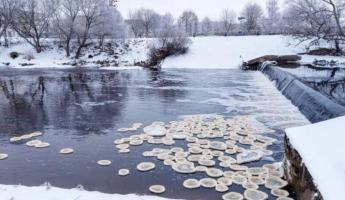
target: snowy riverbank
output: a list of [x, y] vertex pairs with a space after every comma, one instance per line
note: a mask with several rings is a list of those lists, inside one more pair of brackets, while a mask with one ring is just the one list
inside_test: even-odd
[[[298, 42], [291, 37], [278, 35], [266, 35], [261, 36], [242, 36], [220, 37], [200, 37], [192, 38], [193, 42], [187, 55], [175, 57], [171, 57], [165, 60], [162, 67], [165, 68], [203, 68], [210, 69], [214, 68], [218, 69], [237, 68], [242, 65], [243, 62], [249, 60], [266, 55], [281, 55], [296, 54], [305, 52], [309, 42], [302, 43], [297, 45]], [[334, 60], [338, 62], [345, 62], [345, 57], [323, 56], [316, 56], [302, 55], [302, 62], [312, 62], [316, 59], [329, 61]]]
[[[112, 41], [105, 44], [104, 50], [102, 53], [96, 46], [90, 46], [87, 50], [85, 49], [84, 55], [79, 60], [75, 60], [71, 55], [71, 58], [67, 58], [63, 49], [58, 47], [54, 40], [45, 40], [45, 51], [41, 53], [36, 53], [33, 47], [23, 41], [20, 40], [13, 44], [8, 48], [0, 47], [0, 67], [6, 67], [21, 68], [25, 69], [30, 68], [69, 68], [77, 66], [88, 67], [102, 67], [108, 69], [131, 69], [135, 64], [137, 62], [145, 61], [147, 58], [148, 49], [152, 42], [152, 39], [127, 39], [123, 40]], [[18, 53], [18, 57], [14, 59], [9, 55], [13, 52]]]
[[36, 200], [96, 200], [168, 200], [168, 199], [152, 196], [141, 196], [133, 194], [129, 195], [108, 194], [97, 192], [90, 192], [80, 189], [62, 189], [60, 188], [43, 186], [37, 187], [14, 186], [0, 185], [0, 200], [28, 200], [28, 198]]
[[[296, 54], [306, 51], [307, 43], [303, 43], [296, 46], [296, 41], [287, 36], [275, 35], [277, 36], [239, 36], [223, 37], [219, 36], [207, 37], [199, 37], [191, 38], [192, 42], [189, 52], [184, 55], [167, 58], [162, 65], [163, 68], [214, 68], [218, 69], [237, 68], [245, 61], [265, 55], [273, 54], [277, 55]], [[108, 69], [131, 69], [136, 63], [147, 60], [150, 45], [152, 45], [153, 39], [142, 38], [144, 39], [133, 39], [119, 40], [109, 46], [105, 45], [105, 51], [101, 53], [96, 47], [91, 46], [78, 61], [72, 58], [66, 58], [64, 50], [60, 48], [52, 41], [46, 40], [46, 50], [38, 55], [31, 46], [22, 41], [12, 45], [8, 48], [0, 47], [0, 67], [29, 68], [69, 68], [77, 66], [88, 67], [102, 67]], [[316, 59], [331, 61], [332, 60], [342, 63], [345, 62], [345, 57], [319, 56], [302, 55], [302, 62], [312, 62]], [[15, 52], [19, 53], [19, 57], [15, 59], [10, 58], [10, 52]]]

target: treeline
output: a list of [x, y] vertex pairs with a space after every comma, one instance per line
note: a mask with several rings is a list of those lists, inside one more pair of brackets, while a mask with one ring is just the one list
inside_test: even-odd
[[184, 41], [183, 37], [219, 35], [225, 36], [236, 35], [283, 34], [296, 36], [302, 41], [306, 40], [311, 41], [312, 46], [324, 41], [332, 42], [336, 50], [340, 55], [345, 39], [344, 20], [345, 0], [292, 0], [285, 3], [283, 8], [279, 8], [279, 0], [268, 0], [264, 8], [256, 3], [248, 3], [240, 13], [225, 8], [219, 15], [218, 19], [211, 19], [207, 17], [201, 20], [193, 10], [185, 10], [177, 19], [170, 13], [162, 15], [150, 9], [131, 10], [125, 20], [117, 9], [109, 4], [109, 0], [0, 0], [0, 38], [5, 46], [9, 46], [8, 35], [13, 32], [24, 39], [39, 52], [45, 50], [42, 41], [46, 38], [55, 38], [66, 52], [66, 56], [73, 55], [76, 59], [81, 56], [83, 49], [96, 42], [101, 50], [106, 39], [130, 37], [153, 37], [164, 38], [160, 41], [167, 41], [167, 38], [178, 38]]

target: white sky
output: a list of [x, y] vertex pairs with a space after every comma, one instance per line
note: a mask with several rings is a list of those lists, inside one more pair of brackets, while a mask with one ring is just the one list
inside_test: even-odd
[[255, 2], [261, 5], [265, 8], [266, 0], [118, 0], [118, 8], [125, 18], [127, 18], [129, 10], [132, 10], [140, 8], [149, 8], [153, 9], [159, 13], [163, 14], [167, 12], [172, 13], [177, 18], [183, 11], [187, 9], [191, 9], [195, 11], [198, 15], [200, 19], [201, 19], [207, 16], [214, 20], [219, 18], [221, 11], [226, 8], [233, 10], [237, 12], [241, 12], [246, 3], [251, 2]]

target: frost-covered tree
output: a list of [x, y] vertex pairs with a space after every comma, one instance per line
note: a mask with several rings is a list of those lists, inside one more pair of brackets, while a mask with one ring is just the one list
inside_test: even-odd
[[228, 35], [232, 33], [234, 29], [236, 24], [236, 16], [237, 16], [236, 12], [233, 11], [228, 9], [226, 9], [222, 11], [221, 17], [222, 29], [225, 35]]
[[194, 36], [197, 35], [198, 31], [198, 24], [199, 22], [198, 17], [195, 13], [194, 11], [188, 10], [186, 11], [184, 11], [182, 15], [179, 18], [178, 22], [180, 27], [186, 34], [190, 36]]
[[75, 56], [76, 59], [80, 58], [82, 51], [83, 48], [87, 47], [90, 43], [88, 43], [88, 42], [91, 37], [91, 33], [92, 29], [96, 26], [98, 22], [101, 4], [101, 1], [89, 0], [80, 0], [81, 5], [80, 6], [80, 14], [77, 21], [76, 28], [76, 36], [78, 45], [77, 50]]
[[95, 35], [98, 39], [101, 50], [103, 49], [104, 40], [107, 38], [111, 38], [111, 39], [124, 37], [124, 30], [125, 30], [122, 16], [120, 12], [113, 6], [109, 6], [108, 2], [104, 0], [100, 2], [99, 11], [99, 15], [97, 20], [97, 24], [93, 29], [93, 35]]
[[281, 18], [280, 9], [278, 4], [278, 0], [267, 0], [266, 4], [267, 16], [264, 21], [264, 28], [266, 33], [272, 34], [276, 34], [281, 32]]
[[245, 19], [245, 27], [248, 34], [255, 34], [259, 33], [261, 28], [260, 26], [261, 20], [263, 16], [263, 12], [261, 7], [259, 4], [255, 3], [248, 3], [245, 7], [243, 11], [242, 10], [242, 15]]
[[345, 29], [343, 18], [344, 20], [345, 15], [344, 11], [345, 7], [345, 2], [342, 0], [293, 0], [289, 2], [289, 7], [285, 13], [284, 20], [291, 25], [285, 28], [289, 31], [287, 32], [296, 36], [302, 40], [310, 40], [312, 44], [318, 44], [322, 40], [334, 43], [334, 47], [338, 53], [342, 53], [342, 46], [345, 42]]
[[214, 33], [214, 23], [210, 18], [206, 17], [202, 20], [201, 25], [201, 32], [202, 34], [207, 36], [215, 34]]
[[71, 53], [71, 42], [75, 35], [76, 28], [78, 17], [81, 11], [81, 1], [79, 0], [61, 0], [58, 8], [58, 12], [55, 13], [53, 22], [54, 26], [53, 26], [61, 41], [64, 45], [66, 56], [69, 57]]
[[57, 9], [57, 0], [47, 0], [43, 1], [37, 0], [15, 0], [17, 4], [17, 8], [14, 11], [13, 16], [11, 20], [11, 26], [17, 33], [20, 36], [36, 49], [37, 53], [40, 53], [43, 49], [42, 44], [42, 40], [47, 32], [51, 21], [53, 16]]
[[0, 0], [0, 42], [2, 37], [4, 38], [4, 46], [6, 47], [10, 46], [9, 45], [7, 34], [7, 30], [10, 28], [12, 19], [14, 18], [14, 13], [18, 8], [18, 1], [16, 0]]
[[159, 27], [159, 21], [160, 17], [156, 12], [151, 9], [146, 9], [142, 8], [134, 11], [130, 11], [129, 15], [129, 19], [128, 21], [132, 31], [136, 37], [140, 37], [142, 36], [149, 37], [153, 37], [157, 31]]

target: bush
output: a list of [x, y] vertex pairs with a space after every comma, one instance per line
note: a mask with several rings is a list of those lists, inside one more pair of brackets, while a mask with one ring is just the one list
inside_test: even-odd
[[158, 38], [157, 44], [152, 46], [149, 52], [149, 61], [145, 64], [146, 66], [144, 67], [159, 67], [162, 61], [166, 58], [170, 56], [175, 56], [184, 54], [188, 51], [191, 40], [185, 36], [185, 35], [177, 31], [173, 30], [168, 30], [164, 32], [160, 34], [162, 35]]
[[17, 52], [11, 52], [10, 55], [11, 58], [14, 59], [18, 58], [19, 57], [19, 53]]

